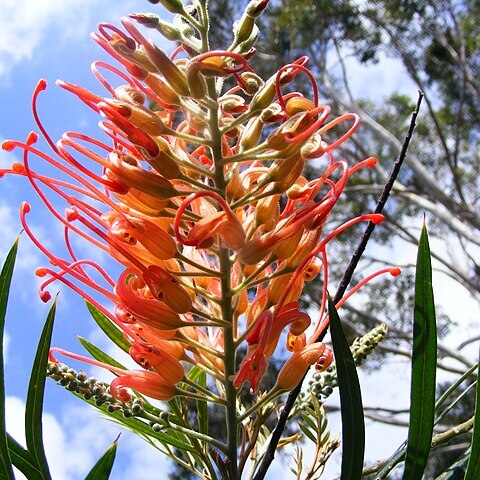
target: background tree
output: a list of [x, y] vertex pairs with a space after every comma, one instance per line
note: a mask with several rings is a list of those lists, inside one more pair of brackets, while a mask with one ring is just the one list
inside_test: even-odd
[[[431, 2], [404, 0], [373, 1], [360, 3], [347, 0], [280, 0], [271, 2], [259, 22], [263, 24], [257, 48], [257, 70], [263, 70], [266, 77], [275, 66], [287, 63], [303, 55], [310, 57], [309, 67], [315, 75], [325, 102], [338, 114], [353, 112], [361, 114], [360, 134], [342, 146], [342, 157], [353, 161], [373, 155], [379, 159], [378, 167], [357, 176], [349, 188], [349, 201], [338, 215], [343, 218], [369, 210], [374, 205], [400, 149], [416, 99], [394, 92], [387, 98], [369, 99], [354, 95], [351, 86], [351, 70], [355, 63], [368, 66], [392, 57], [401, 65], [405, 79], [409, 78], [426, 97], [410, 149], [386, 211], [387, 221], [376, 231], [375, 242], [400, 249], [405, 244], [416, 244], [418, 236], [413, 226], [419, 226], [422, 213], [427, 213], [432, 241], [432, 253], [438, 269], [464, 287], [479, 305], [480, 291], [478, 251], [480, 244], [479, 185], [480, 161], [479, 153], [480, 83], [480, 25], [474, 20], [480, 16], [480, 3], [476, 0], [438, 0]], [[385, 321], [390, 329], [387, 341], [380, 344], [379, 349], [382, 353], [409, 356], [411, 288], [412, 277], [407, 268], [402, 279], [380, 281], [366, 287], [363, 305], [345, 305], [349, 313], [342, 318], [351, 326], [352, 338]], [[455, 345], [440, 344], [440, 368], [458, 373], [474, 362], [462, 350], [480, 336]], [[222, 1], [210, 0], [215, 23], [220, 24], [233, 15], [239, 18], [247, 1], [227, 6]], [[337, 258], [342, 266], [355, 247], [355, 239], [343, 237], [343, 243], [331, 258]], [[395, 256], [383, 258], [370, 249], [364, 259], [364, 268], [385, 263], [395, 263]], [[377, 420], [396, 423], [395, 413], [371, 412]], [[445, 334], [453, 322], [443, 313], [440, 318], [441, 333]], [[377, 366], [385, 359], [378, 353], [373, 365]], [[471, 414], [471, 406], [465, 404], [463, 415]], [[442, 471], [442, 461], [438, 457], [436, 471]], [[315, 292], [311, 292], [310, 302], [318, 301]], [[452, 448], [457, 457], [462, 448]], [[295, 86], [300, 90], [306, 86], [300, 83]], [[218, 34], [225, 40], [225, 30]]]

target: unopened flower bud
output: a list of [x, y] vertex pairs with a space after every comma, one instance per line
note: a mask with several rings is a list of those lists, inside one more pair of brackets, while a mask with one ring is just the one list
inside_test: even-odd
[[253, 95], [259, 91], [259, 90], [265, 83], [261, 77], [256, 74], [252, 72], [247, 71], [241, 73], [239, 77], [239, 85], [245, 93], [249, 95]]
[[182, 96], [189, 96], [190, 92], [186, 76], [170, 58], [164, 51], [152, 43], [149, 43], [147, 53], [148, 57], [162, 75], [163, 75], [170, 86], [175, 92]]
[[242, 133], [240, 140], [240, 150], [242, 151], [247, 150], [256, 146], [261, 136], [263, 128], [263, 124], [261, 120], [257, 117], [249, 120]]
[[269, 0], [251, 0], [248, 4], [245, 11], [247, 15], [257, 18], [263, 11], [267, 6], [269, 2]]
[[184, 11], [184, 6], [181, 0], [147, 0], [151, 3], [154, 4], [158, 4], [160, 3], [165, 9], [171, 13], [183, 13]]

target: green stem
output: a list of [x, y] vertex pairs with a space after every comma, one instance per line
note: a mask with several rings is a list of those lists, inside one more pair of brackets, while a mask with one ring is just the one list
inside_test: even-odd
[[238, 417], [238, 422], [241, 422], [247, 418], [254, 413], [258, 411], [259, 408], [268, 403], [272, 401], [277, 397], [286, 392], [278, 389], [279, 388], [274, 388], [266, 395], [251, 407], [244, 412], [243, 414]]
[[[190, 381], [188, 378], [183, 380], [184, 383], [190, 386], [199, 392], [203, 393], [205, 395], [214, 402], [221, 405], [226, 405], [226, 401], [222, 398], [214, 394], [208, 389], [201, 386], [191, 380]], [[204, 400], [204, 397], [199, 397], [200, 400]]]
[[[238, 480], [238, 474], [237, 466], [238, 460], [238, 450], [237, 443], [236, 390], [233, 384], [232, 379], [235, 373], [235, 346], [233, 324], [233, 317], [231, 279], [230, 280], [231, 268], [228, 249], [220, 247], [218, 254], [220, 266], [221, 284], [221, 290], [222, 294], [221, 303], [222, 316], [227, 325], [224, 329], [224, 349], [225, 353], [224, 366], [224, 380], [226, 400], [227, 454], [230, 471], [230, 480]], [[224, 192], [222, 196], [226, 199], [226, 180], [224, 175], [222, 150], [221, 146], [222, 138], [219, 127], [218, 114], [218, 104], [210, 109], [210, 117], [209, 121], [212, 147], [211, 147], [215, 170], [214, 178], [216, 187]], [[215, 79], [207, 79], [209, 97], [217, 98]]]

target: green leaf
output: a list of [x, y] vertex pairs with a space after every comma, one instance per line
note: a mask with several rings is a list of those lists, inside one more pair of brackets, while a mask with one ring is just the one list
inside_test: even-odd
[[[208, 405], [206, 400], [196, 400], [197, 412], [197, 417], [199, 432], [208, 435], [209, 429], [209, 416]], [[207, 377], [205, 372], [202, 372], [197, 381], [200, 387], [206, 388], [207, 382]]]
[[89, 311], [95, 321], [102, 330], [119, 348], [128, 353], [131, 345], [125, 338], [122, 333], [121, 330], [114, 325], [112, 323], [103, 313], [90, 303], [86, 302]]
[[474, 480], [480, 478], [480, 383], [477, 378], [480, 378], [480, 365], [479, 365], [477, 377], [476, 392], [475, 416], [474, 423], [470, 457], [465, 475], [464, 480]]
[[6, 312], [10, 287], [18, 246], [18, 239], [16, 240], [8, 254], [4, 263], [0, 276], [0, 478], [7, 480], [14, 480], [12, 465], [7, 444], [7, 438], [5, 418], [5, 399], [4, 370], [3, 347], [4, 331], [6, 316]]
[[82, 345], [92, 356], [94, 358], [99, 361], [113, 366], [121, 369], [126, 370], [125, 367], [110, 356], [102, 351], [101, 349], [97, 347], [87, 340], [82, 337], [78, 336], [77, 338]]
[[453, 383], [449, 387], [441, 396], [437, 401], [435, 406], [435, 410], [438, 411], [439, 409], [446, 401], [453, 392], [458, 389], [461, 384], [478, 368], [480, 368], [480, 362], [474, 365], [465, 372]]
[[46, 480], [51, 478], [44, 450], [42, 434], [42, 413], [48, 357], [55, 316], [56, 305], [56, 301], [54, 301], [48, 315], [40, 338], [30, 378], [27, 395], [25, 411], [25, 433], [27, 449], [34, 459], [36, 467], [41, 471], [43, 479]]
[[333, 348], [338, 378], [338, 386], [340, 395], [342, 426], [342, 456], [340, 480], [357, 480], [361, 478], [363, 465], [365, 446], [365, 430], [362, 400], [360, 386], [354, 360], [339, 317], [333, 302], [329, 296], [328, 303], [328, 308], [330, 319], [330, 328]]
[[435, 309], [432, 286], [432, 273], [430, 253], [427, 230], [424, 226], [420, 237], [416, 269], [412, 361], [411, 400], [409, 430], [403, 480], [416, 480], [421, 478], [426, 467], [432, 439], [434, 422], [437, 350], [437, 338]]
[[470, 453], [470, 449], [467, 449], [449, 468], [438, 476], [435, 480], [459, 480], [461, 476], [468, 461]]
[[104, 454], [97, 462], [85, 478], [85, 480], [108, 480], [112, 469], [116, 454], [117, 447], [118, 437], [114, 442], [107, 450]]
[[300, 412], [302, 418], [305, 423], [310, 429], [315, 431], [317, 427], [317, 426], [313, 420], [309, 415], [313, 415], [309, 412]]
[[155, 432], [150, 425], [139, 419], [134, 417], [125, 417], [121, 411], [110, 412], [105, 404], [100, 406], [96, 405], [94, 397], [86, 399], [81, 393], [71, 392], [77, 397], [99, 410], [109, 418], [122, 425], [133, 433], [135, 433], [144, 438], [150, 437], [165, 445], [169, 445], [183, 451], [189, 451], [194, 452], [196, 451], [194, 446], [188, 442], [188, 438], [183, 434], [181, 440], [178, 435], [175, 436], [162, 431], [158, 432]]
[[[27, 450], [26, 450], [14, 439], [8, 434], [7, 439], [10, 457], [14, 466], [18, 469], [30, 480], [43, 480], [42, 474], [35, 465], [35, 461], [34, 460]], [[5, 477], [0, 477], [2, 479]]]
[[317, 439], [313, 432], [304, 424], [300, 423], [298, 425], [299, 427], [306, 437], [307, 437], [315, 444], [317, 443]]
[[200, 377], [204, 371], [200, 368], [196, 366], [193, 366], [188, 373], [188, 377], [190, 381], [196, 382]]

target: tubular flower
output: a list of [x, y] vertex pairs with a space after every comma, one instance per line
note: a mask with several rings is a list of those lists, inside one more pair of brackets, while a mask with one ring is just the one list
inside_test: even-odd
[[287, 391], [293, 389], [300, 381], [306, 373], [309, 367], [315, 365], [316, 371], [324, 371], [333, 362], [333, 352], [324, 343], [314, 343], [294, 352], [281, 369], [278, 376], [276, 386], [281, 390]]
[[[214, 391], [219, 403], [232, 404], [229, 392], [247, 382], [255, 393], [282, 338], [292, 354], [281, 371], [276, 385], [282, 390], [292, 389], [311, 364], [323, 368], [331, 362], [331, 351], [315, 339], [329, 324], [325, 308], [328, 283], [328, 244], [341, 232], [360, 221], [383, 221], [382, 215], [366, 214], [335, 227], [328, 222], [351, 176], [361, 168], [375, 166], [373, 157], [356, 164], [335, 160], [335, 149], [356, 132], [359, 120], [354, 113], [331, 119], [329, 106], [321, 104], [307, 56], [298, 58], [264, 80], [249, 65], [258, 31], [254, 21], [266, 7], [269, 0], [252, 0], [234, 30], [234, 41], [228, 49], [209, 51], [197, 32], [208, 31], [207, 16], [184, 7], [180, 0], [159, 2], [179, 16], [170, 24], [151, 14], [135, 14], [121, 20], [121, 26], [102, 23], [91, 37], [116, 63], [94, 62], [91, 69], [104, 90], [99, 94], [72, 83], [57, 81], [58, 86], [75, 96], [100, 117], [98, 138], [68, 129], [58, 141], [51, 138], [41, 120], [38, 104], [48, 85], [41, 79], [33, 93], [32, 108], [37, 127], [50, 149], [48, 154], [36, 146], [39, 135], [32, 132], [24, 141], [8, 140], [2, 144], [5, 151], [20, 151], [24, 158], [0, 174], [23, 176], [64, 231], [64, 253], [54, 253], [28, 225], [29, 205], [23, 202], [19, 212], [23, 229], [49, 261], [49, 268], [39, 268], [41, 299], [49, 301], [54, 282], [60, 282], [77, 292], [118, 329], [130, 346], [129, 353], [143, 370], [128, 371], [101, 364], [117, 375], [111, 385], [112, 396], [126, 402], [130, 397], [127, 388], [164, 401], [176, 395], [197, 395], [206, 390], [187, 376], [193, 365], [215, 379]], [[318, 320], [301, 311], [298, 302], [305, 282], [318, 281], [321, 301]], [[141, 32], [152, 27], [181, 45], [170, 55]], [[101, 265], [77, 251], [78, 237], [110, 258]], [[295, 92], [292, 82], [299, 76], [305, 77], [311, 94]], [[303, 170], [315, 158], [318, 178], [307, 180]], [[236, 369], [235, 359], [242, 346], [247, 352]], [[62, 350], [63, 354], [88, 362], [85, 358]]]
[[175, 386], [164, 380], [163, 377], [154, 372], [146, 371], [130, 371], [121, 375], [112, 381], [110, 385], [110, 390], [113, 397], [126, 403], [130, 401], [131, 396], [126, 389], [130, 388], [150, 397], [159, 400], [169, 400], [175, 396]]

